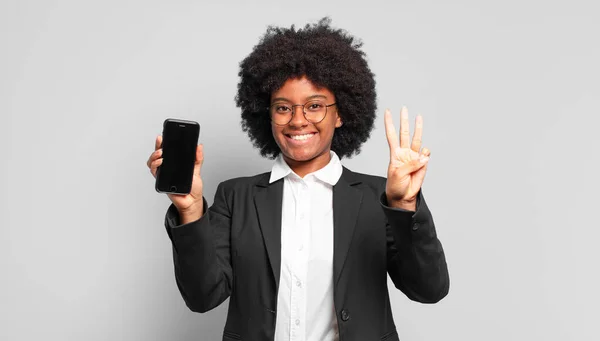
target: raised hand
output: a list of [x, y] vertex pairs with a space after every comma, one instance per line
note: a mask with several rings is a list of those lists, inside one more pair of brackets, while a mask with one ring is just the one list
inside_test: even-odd
[[[202, 216], [203, 210], [202, 188], [201, 169], [203, 161], [203, 146], [198, 144], [196, 151], [196, 158], [194, 167], [194, 171], [191, 190], [189, 194], [185, 195], [179, 194], [167, 194], [169, 198], [173, 203], [179, 212], [182, 224], [197, 220]], [[147, 162], [147, 165], [152, 175], [156, 178], [157, 168], [161, 165], [163, 160], [162, 155], [162, 136], [158, 135], [155, 141], [155, 150], [150, 156]]]
[[386, 193], [388, 204], [393, 207], [405, 208], [412, 211], [416, 210], [416, 197], [423, 183], [429, 159], [430, 151], [426, 148], [421, 149], [421, 143], [423, 127], [423, 119], [419, 114], [415, 120], [415, 127], [412, 142], [410, 142], [410, 137], [408, 113], [407, 108], [403, 107], [401, 111], [400, 130], [400, 141], [398, 139], [390, 111], [386, 109], [384, 117], [385, 130], [390, 150], [390, 161], [387, 174]]

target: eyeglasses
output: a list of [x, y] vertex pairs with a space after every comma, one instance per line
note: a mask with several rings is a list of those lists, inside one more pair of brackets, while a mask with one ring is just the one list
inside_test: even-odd
[[322, 101], [314, 100], [308, 102], [303, 105], [295, 105], [280, 103], [275, 103], [268, 108], [272, 122], [278, 125], [286, 125], [292, 120], [294, 113], [294, 107], [302, 107], [304, 116], [306, 120], [314, 124], [321, 122], [326, 116], [327, 112], [327, 108], [336, 105], [336, 103], [334, 103], [327, 105]]

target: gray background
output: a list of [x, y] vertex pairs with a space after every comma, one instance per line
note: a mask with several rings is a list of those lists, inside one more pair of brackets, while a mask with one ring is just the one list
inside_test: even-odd
[[226, 304], [204, 315], [188, 312], [175, 286], [170, 245], [162, 224], [169, 199], [154, 192], [153, 179], [145, 164], [166, 116], [200, 121], [206, 157], [204, 167], [205, 194], [210, 202], [219, 181], [269, 170], [272, 161], [261, 158], [240, 129], [239, 112], [234, 104], [239, 63], [251, 50], [268, 25], [303, 25], [330, 14], [334, 26], [344, 28], [362, 39], [377, 82], [379, 113], [372, 136], [360, 155], [343, 163], [355, 171], [384, 175], [389, 160], [381, 113], [386, 106], [394, 111], [396, 123], [402, 104], [408, 106], [412, 121], [416, 112], [425, 115], [424, 144], [433, 151], [424, 190], [447, 255], [451, 279], [450, 295], [437, 305], [413, 304], [395, 289], [390, 295], [401, 340], [599, 340], [600, 292], [598, 237], [598, 109], [600, 105], [599, 5], [593, 1], [380, 1], [245, 1], [64, 1], [4, 0], [0, 2], [0, 95], [1, 131], [0, 340], [218, 340], [224, 324]]

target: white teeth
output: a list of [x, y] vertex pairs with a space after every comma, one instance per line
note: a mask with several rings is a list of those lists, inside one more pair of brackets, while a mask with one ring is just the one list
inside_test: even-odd
[[312, 134], [296, 135], [290, 135], [291, 138], [295, 140], [306, 140], [313, 136], [314, 134], [310, 133]]

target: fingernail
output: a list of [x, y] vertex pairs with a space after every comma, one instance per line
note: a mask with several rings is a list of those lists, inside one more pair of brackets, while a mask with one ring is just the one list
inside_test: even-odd
[[430, 157], [421, 157], [420, 160], [421, 163], [425, 163], [428, 162], [429, 158]]

